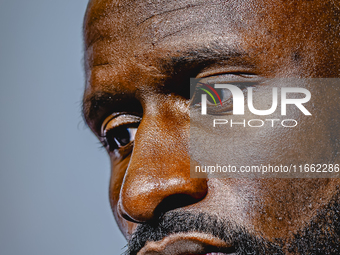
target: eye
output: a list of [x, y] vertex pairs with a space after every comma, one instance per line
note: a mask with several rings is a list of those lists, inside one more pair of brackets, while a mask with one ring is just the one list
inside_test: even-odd
[[102, 128], [102, 137], [101, 135], [103, 145], [107, 148], [108, 151], [112, 152], [115, 150], [119, 150], [129, 146], [127, 145], [132, 145], [133, 141], [134, 141], [141, 118], [136, 116], [130, 115], [124, 115], [114, 116], [112, 115], [106, 119], [103, 123]]
[[[207, 104], [207, 113], [210, 115], [219, 115], [230, 114], [233, 109], [233, 96], [230, 90], [228, 89], [215, 88], [215, 84], [230, 84], [236, 86], [244, 91], [249, 87], [257, 85], [260, 81], [254, 79], [254, 76], [249, 75], [245, 76], [238, 75], [226, 74], [224, 75], [220, 75], [199, 79], [191, 79], [191, 106], [196, 107], [201, 107], [202, 94], [206, 94]], [[247, 96], [245, 92], [245, 97]]]
[[122, 126], [106, 131], [105, 135], [105, 139], [109, 150], [112, 151], [116, 149], [118, 149], [125, 146], [134, 141], [136, 132], [137, 132], [137, 127], [133, 127]]

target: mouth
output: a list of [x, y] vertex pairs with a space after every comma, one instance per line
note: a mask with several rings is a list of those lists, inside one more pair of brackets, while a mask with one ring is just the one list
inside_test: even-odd
[[231, 245], [220, 239], [212, 235], [194, 232], [188, 233], [180, 233], [171, 235], [166, 237], [160, 241], [148, 241], [144, 247], [139, 251], [137, 255], [236, 255], [235, 248]]

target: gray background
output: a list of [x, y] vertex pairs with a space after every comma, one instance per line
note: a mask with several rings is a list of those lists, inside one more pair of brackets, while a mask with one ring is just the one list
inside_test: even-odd
[[71, 254], [92, 255], [121, 254], [126, 243], [119, 231], [111, 213], [108, 200], [109, 159], [105, 151], [83, 123], [80, 110], [84, 79], [82, 68], [82, 40], [81, 31], [83, 15], [87, 4], [87, 0], [61, 0], [57, 1], [47, 0], [0, 0], [0, 82], [1, 86], [0, 97], [1, 148], [0, 191], [0, 255], [64, 255]]

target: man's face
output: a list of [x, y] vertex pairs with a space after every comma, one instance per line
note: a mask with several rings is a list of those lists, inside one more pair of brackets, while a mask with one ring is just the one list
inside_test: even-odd
[[[321, 78], [339, 76], [339, 10], [332, 1], [317, 0], [313, 1], [260, 1], [256, 0], [206, 1], [187, 0], [181, 1], [129, 1], [95, 0], [90, 2], [84, 25], [85, 42], [86, 88], [84, 98], [84, 115], [91, 129], [107, 148], [111, 161], [110, 202], [116, 219], [121, 230], [130, 241], [130, 252], [142, 254], [221, 254], [237, 253], [241, 254], [304, 253], [321, 250], [321, 254], [339, 254], [338, 195], [339, 179], [244, 179], [190, 178], [189, 135], [190, 129], [189, 106], [193, 103], [189, 91], [190, 78], [195, 77], [219, 82], [238, 81], [252, 81], [260, 78], [275, 77]], [[277, 164], [292, 162], [313, 162], [339, 163], [339, 104], [334, 98], [334, 90], [311, 88], [311, 94], [320, 96], [315, 115], [317, 122], [310, 121], [291, 132], [284, 133], [279, 129], [259, 129], [250, 133], [246, 130], [240, 135], [231, 130], [224, 137], [233, 137], [233, 142], [229, 144], [227, 159], [248, 165], [254, 162]]]

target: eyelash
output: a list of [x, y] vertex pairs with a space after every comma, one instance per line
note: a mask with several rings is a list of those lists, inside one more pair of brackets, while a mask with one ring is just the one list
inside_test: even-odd
[[117, 149], [119, 149], [127, 146], [131, 143], [133, 143], [135, 135], [137, 131], [138, 126], [136, 125], [122, 125], [106, 131], [105, 135], [103, 137], [103, 146], [109, 150], [111, 152]]
[[123, 114], [119, 115], [113, 114], [107, 118], [102, 124], [100, 140], [104, 148], [106, 148], [110, 153], [117, 150], [119, 151], [123, 151], [132, 147], [137, 129], [142, 118], [133, 115]]

